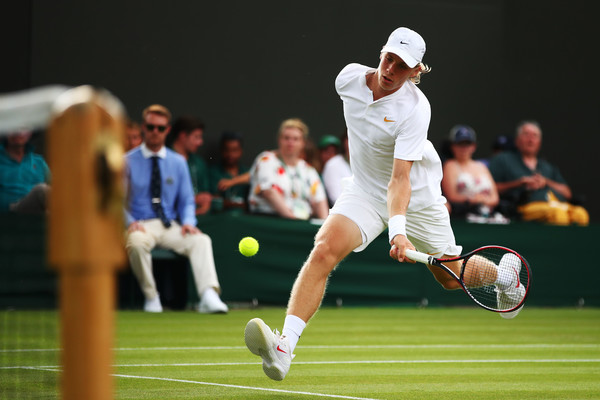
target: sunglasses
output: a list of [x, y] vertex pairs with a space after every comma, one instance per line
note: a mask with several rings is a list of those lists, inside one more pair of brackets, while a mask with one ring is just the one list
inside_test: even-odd
[[166, 125], [160, 125], [148, 124], [149, 123], [145, 124], [145, 126], [146, 129], [151, 132], [155, 130], [153, 129], [156, 129], [161, 133], [165, 131], [167, 127]]

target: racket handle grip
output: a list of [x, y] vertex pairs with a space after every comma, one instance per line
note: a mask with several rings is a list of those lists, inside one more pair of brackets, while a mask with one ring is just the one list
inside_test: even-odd
[[407, 249], [405, 255], [409, 258], [414, 261], [429, 265], [430, 264], [430, 258], [433, 258], [430, 255], [413, 250]]

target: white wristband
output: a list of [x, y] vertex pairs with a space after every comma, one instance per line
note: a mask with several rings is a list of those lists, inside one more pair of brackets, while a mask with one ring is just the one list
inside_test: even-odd
[[390, 244], [396, 235], [402, 235], [406, 236], [406, 216], [399, 214], [395, 215], [389, 219], [388, 223], [389, 239]]

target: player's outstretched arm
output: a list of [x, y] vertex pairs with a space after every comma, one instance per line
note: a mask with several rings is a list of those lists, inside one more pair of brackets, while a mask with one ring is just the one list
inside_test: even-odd
[[394, 159], [392, 175], [388, 185], [387, 199], [389, 216], [390, 244], [397, 249], [393, 252], [391, 250], [389, 255], [401, 262], [408, 260], [405, 256], [406, 249], [415, 249], [406, 236], [405, 223], [407, 210], [411, 195], [410, 172], [413, 162], [399, 159]]

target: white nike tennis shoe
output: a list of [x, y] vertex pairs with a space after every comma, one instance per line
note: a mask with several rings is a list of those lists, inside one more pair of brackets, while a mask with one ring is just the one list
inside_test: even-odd
[[[512, 282], [504, 291], [497, 287], [497, 300], [499, 308], [505, 309], [509, 309], [521, 303], [525, 295], [525, 288], [520, 281], [519, 276], [522, 264], [520, 259], [515, 255], [511, 253], [506, 253], [499, 262], [499, 270], [504, 271], [503, 274], [514, 274], [515, 279]], [[517, 309], [509, 312], [500, 313], [500, 316], [506, 319], [511, 319], [517, 316], [523, 308], [523, 305]]]
[[263, 370], [268, 377], [274, 380], [280, 381], [284, 379], [290, 368], [291, 362], [295, 355], [291, 354], [290, 347], [288, 341], [285, 337], [281, 337], [277, 330], [271, 331], [269, 327], [259, 318], [254, 318], [247, 323], [245, 330], [245, 343], [249, 350], [254, 354], [263, 358]]

